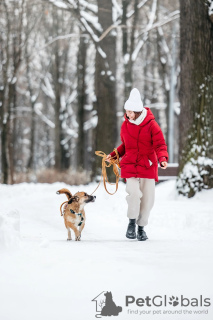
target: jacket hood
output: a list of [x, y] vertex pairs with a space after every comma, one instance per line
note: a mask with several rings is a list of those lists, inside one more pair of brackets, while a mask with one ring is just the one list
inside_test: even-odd
[[[139, 124], [139, 126], [143, 126], [147, 124], [149, 121], [154, 120], [155, 120], [155, 118], [151, 110], [149, 110], [151, 109], [147, 107], [143, 107], [147, 110], [147, 114], [145, 118], [141, 124]], [[125, 121], [132, 125], [135, 125], [131, 123], [127, 117], [126, 112], [124, 116]]]

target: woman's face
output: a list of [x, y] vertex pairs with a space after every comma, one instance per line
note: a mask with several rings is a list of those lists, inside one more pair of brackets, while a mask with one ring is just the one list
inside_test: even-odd
[[126, 110], [126, 113], [130, 120], [134, 120], [135, 118], [135, 113], [132, 111]]

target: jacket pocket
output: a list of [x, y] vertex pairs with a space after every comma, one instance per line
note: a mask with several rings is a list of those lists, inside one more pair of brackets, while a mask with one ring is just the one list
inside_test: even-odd
[[150, 160], [152, 163], [152, 165], [157, 163], [157, 158], [155, 154], [153, 153], [149, 154], [148, 155], [149, 162]]
[[139, 159], [138, 159], [137, 163], [143, 167], [146, 167], [147, 169], [150, 168], [150, 163], [147, 155], [140, 155]]

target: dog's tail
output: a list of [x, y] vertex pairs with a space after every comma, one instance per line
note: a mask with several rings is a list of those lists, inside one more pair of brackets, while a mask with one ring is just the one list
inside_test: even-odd
[[72, 196], [71, 192], [67, 189], [65, 188], [63, 188], [59, 190], [55, 193], [60, 194], [66, 194], [68, 201]]
[[60, 212], [62, 217], [63, 215], [62, 210], [62, 206], [66, 203], [68, 203], [68, 201], [66, 201], [62, 203], [60, 207]]

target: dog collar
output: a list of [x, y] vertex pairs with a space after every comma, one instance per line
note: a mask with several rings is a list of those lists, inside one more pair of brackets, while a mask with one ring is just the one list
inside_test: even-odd
[[77, 213], [71, 209], [70, 208], [70, 212], [73, 214], [79, 215], [82, 216], [82, 213]]

